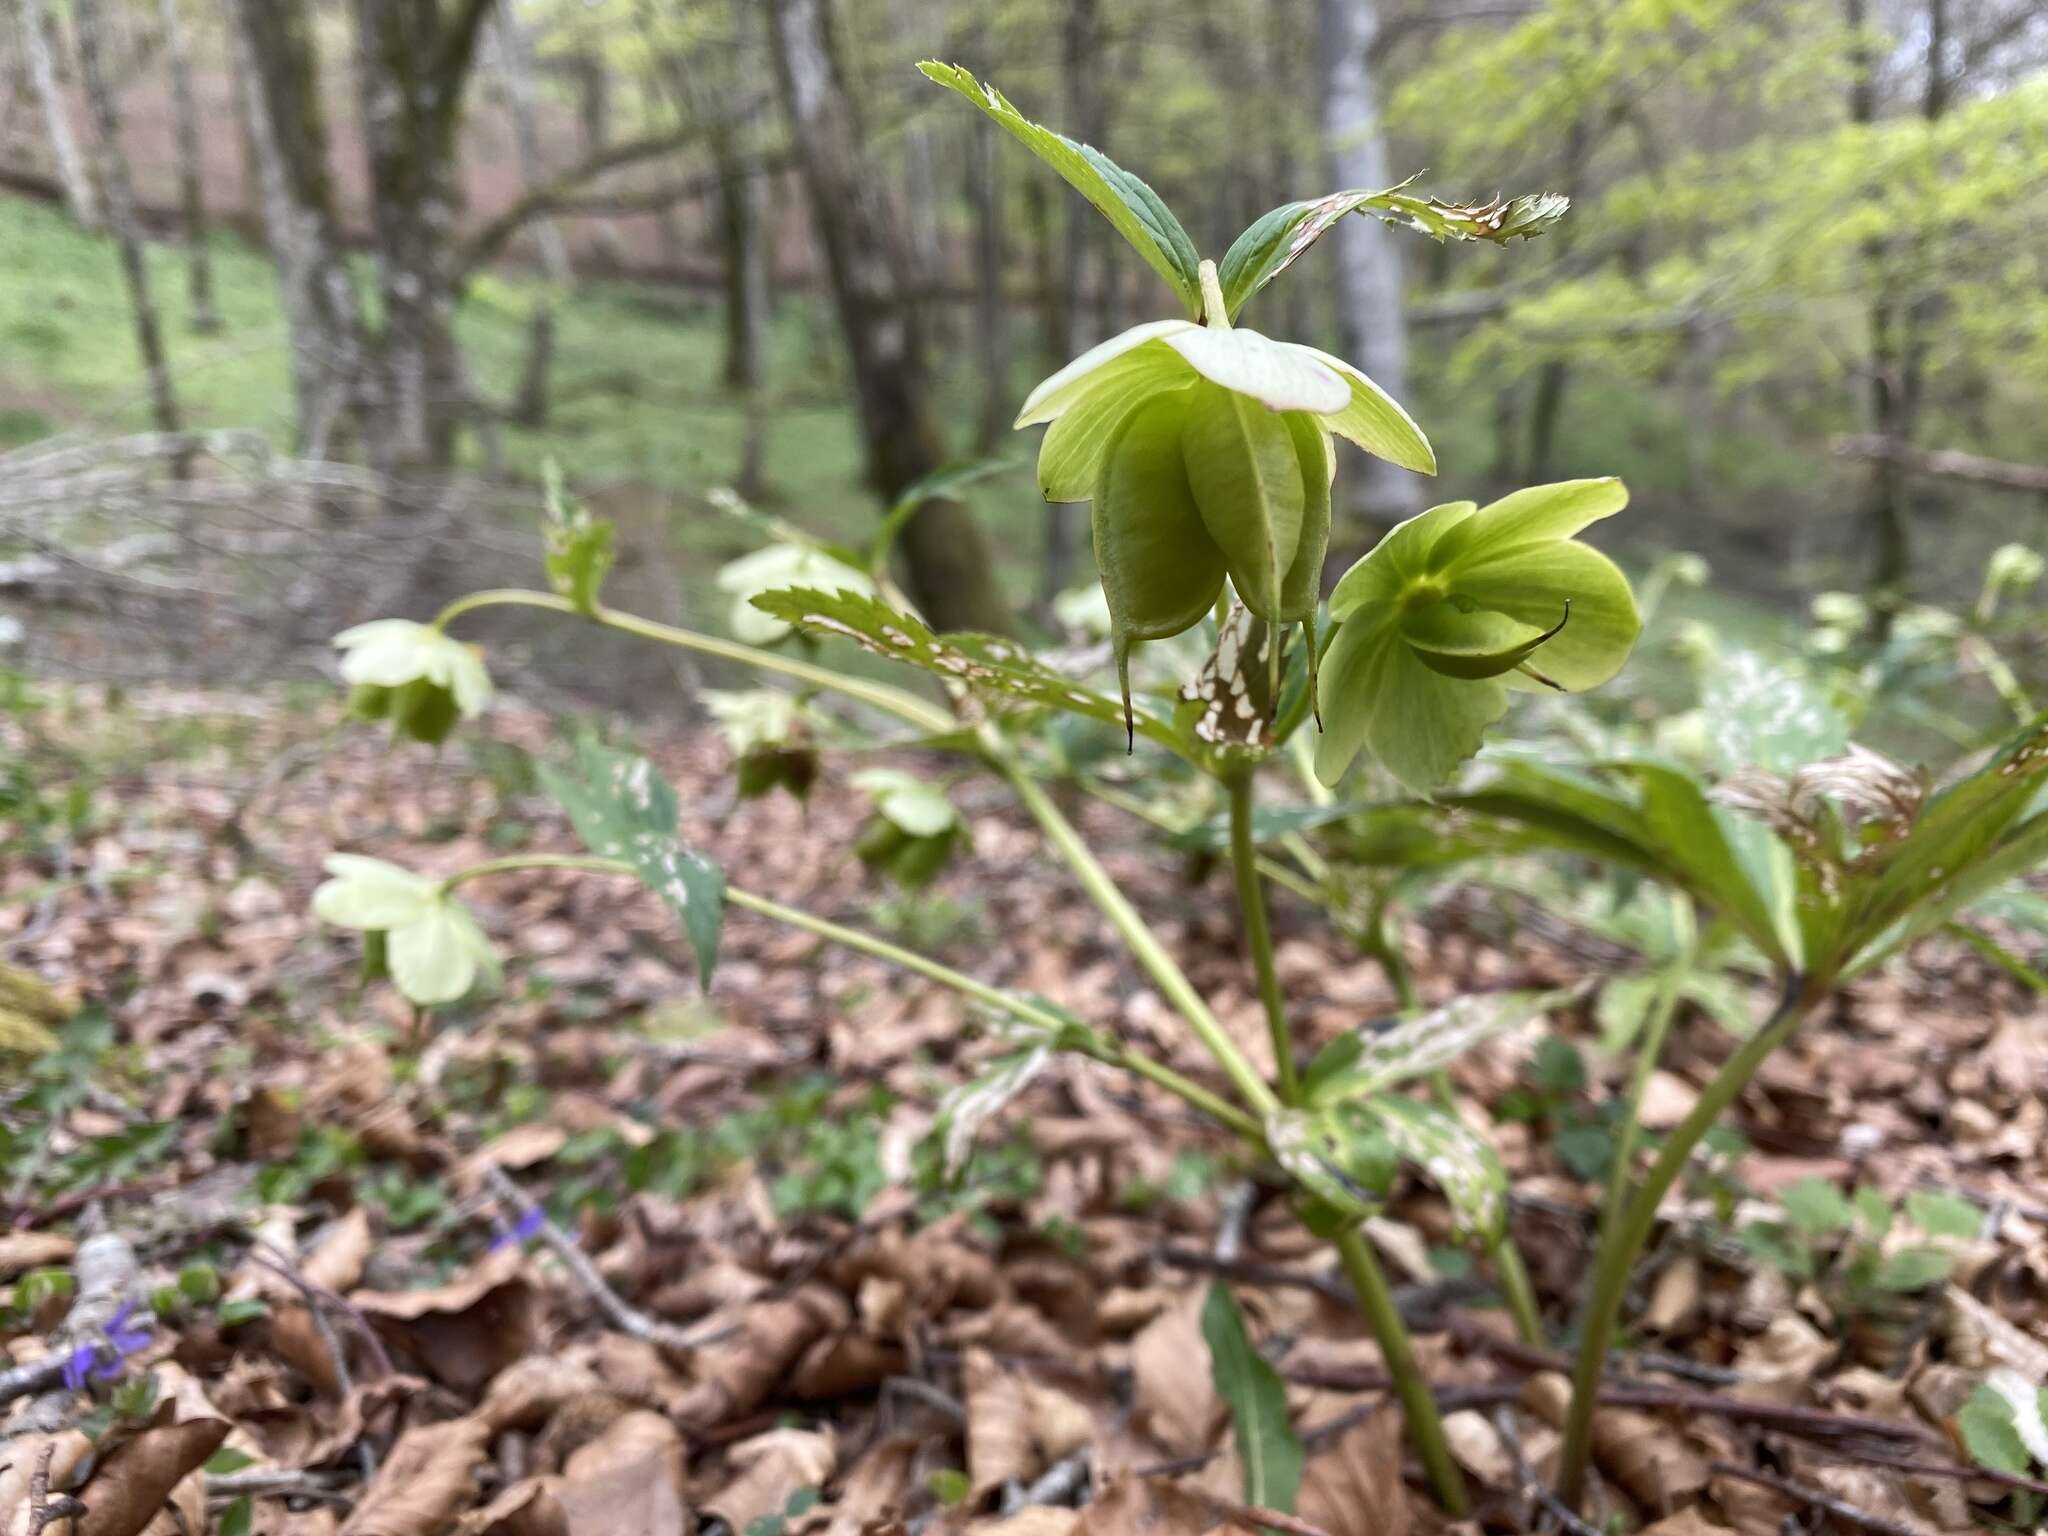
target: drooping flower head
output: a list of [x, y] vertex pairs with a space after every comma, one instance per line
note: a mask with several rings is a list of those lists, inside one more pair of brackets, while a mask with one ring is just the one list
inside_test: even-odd
[[324, 863], [330, 878], [314, 890], [313, 911], [325, 922], [377, 935], [392, 979], [409, 1001], [424, 1007], [453, 1002], [468, 993], [480, 977], [495, 977], [499, 966], [488, 938], [466, 907], [437, 882], [383, 860], [352, 854], [333, 854]]
[[1171, 637], [1191, 627], [1215, 606], [1226, 577], [1250, 612], [1274, 624], [1313, 621], [1330, 531], [1330, 490], [1335, 471], [1333, 434], [1403, 467], [1433, 474], [1435, 458], [1415, 422], [1364, 374], [1329, 354], [1230, 326], [1211, 263], [1202, 265], [1207, 324], [1171, 319], [1137, 326], [1085, 353], [1039, 385], [1025, 401], [1016, 426], [1049, 423], [1037, 464], [1041, 491], [1049, 501], [1091, 501], [1093, 537], [1128, 714], [1128, 658], [1133, 641]]
[[353, 712], [364, 719], [389, 720], [393, 734], [436, 745], [445, 739], [457, 720], [480, 716], [492, 694], [491, 682], [479, 649], [452, 638], [437, 627], [406, 620], [388, 618], [355, 626], [337, 635], [332, 643], [344, 653], [339, 673], [352, 687], [350, 705]]
[[1406, 787], [1425, 794], [1478, 749], [1485, 728], [1506, 713], [1508, 687], [1583, 690], [1604, 683], [1622, 668], [1642, 624], [1628, 581], [1606, 556], [1573, 539], [1585, 526], [1623, 510], [1628, 494], [1620, 481], [1608, 477], [1528, 488], [1481, 508], [1465, 501], [1433, 508], [1398, 526], [1339, 580], [1330, 600], [1331, 618], [1341, 624], [1322, 667], [1323, 732], [1316, 753], [1317, 777], [1334, 786], [1363, 747]]

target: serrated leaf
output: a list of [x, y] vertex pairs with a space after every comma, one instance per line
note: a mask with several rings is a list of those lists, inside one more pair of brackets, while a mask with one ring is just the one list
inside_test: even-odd
[[640, 879], [679, 917], [697, 960], [700, 984], [708, 986], [719, 943], [725, 882], [720, 868], [708, 858], [684, 847], [677, 836], [678, 810], [673, 789], [645, 757], [614, 751], [587, 740], [578, 746], [578, 774], [572, 775], [544, 763], [539, 770], [544, 784], [566, 811], [578, 833], [593, 853], [628, 862]]
[[[937, 635], [918, 618], [895, 609], [878, 598], [849, 592], [827, 593], [813, 589], [799, 588], [764, 593], [753, 601], [762, 611], [808, 631], [850, 639], [876, 654], [926, 670], [959, 693], [985, 704], [1006, 702], [1056, 709], [1121, 727], [1125, 718], [1119, 700], [1076, 682], [1046, 667], [1014, 641], [968, 631]], [[1135, 716], [1136, 732], [1178, 753], [1187, 749], [1170, 724], [1140, 710]]]
[[1027, 147], [1097, 208], [1179, 296], [1191, 315], [1201, 312], [1199, 260], [1187, 232], [1148, 185], [1097, 151], [1024, 117], [994, 86], [985, 84], [964, 68], [928, 59], [917, 66], [928, 78], [962, 95]]
[[1247, 300], [1291, 264], [1342, 218], [1355, 212], [1419, 231], [1437, 240], [1470, 239], [1502, 243], [1515, 238], [1532, 238], [1553, 226], [1569, 208], [1569, 199], [1559, 194], [1536, 194], [1481, 204], [1460, 205], [1407, 193], [1411, 180], [1381, 191], [1355, 189], [1336, 192], [1317, 199], [1286, 204], [1269, 211], [1240, 234], [1219, 265], [1219, 278], [1228, 312], [1234, 318]]
[[1202, 1310], [1201, 1328], [1210, 1353], [1212, 1381], [1218, 1394], [1230, 1409], [1243, 1478], [1244, 1499], [1248, 1504], [1291, 1514], [1305, 1464], [1304, 1450], [1289, 1421], [1285, 1386], [1271, 1364], [1252, 1345], [1236, 1303], [1225, 1284], [1212, 1284]]

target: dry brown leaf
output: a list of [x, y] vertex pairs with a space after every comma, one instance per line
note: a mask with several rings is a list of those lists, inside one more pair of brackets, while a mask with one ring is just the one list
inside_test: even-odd
[[557, 1407], [574, 1398], [605, 1389], [597, 1373], [586, 1366], [554, 1355], [531, 1355], [500, 1372], [491, 1381], [477, 1412], [497, 1431], [508, 1429], [534, 1430], [540, 1427]]
[[1112, 1481], [1100, 1496], [1081, 1510], [1079, 1520], [1072, 1528], [1072, 1536], [1204, 1536], [1251, 1536], [1233, 1523], [1219, 1520], [1212, 1504], [1162, 1479], [1141, 1478], [1125, 1472]]
[[706, 1429], [749, 1411], [759, 1404], [818, 1337], [848, 1327], [852, 1312], [842, 1297], [821, 1286], [809, 1286], [787, 1299], [747, 1308], [737, 1333], [700, 1350], [696, 1365], [698, 1379], [676, 1406], [676, 1416], [687, 1429]]
[[1645, 1085], [1637, 1116], [1639, 1124], [1649, 1130], [1660, 1132], [1671, 1130], [1681, 1123], [1698, 1102], [1699, 1092], [1695, 1086], [1674, 1072], [1659, 1069], [1652, 1072]]
[[894, 1435], [871, 1446], [846, 1476], [824, 1536], [858, 1536], [873, 1525], [901, 1517], [906, 1500], [916, 1486], [915, 1474], [918, 1460], [927, 1446], [923, 1436]]
[[29, 1270], [68, 1263], [77, 1251], [76, 1240], [62, 1234], [27, 1231], [10, 1231], [0, 1236], [0, 1282], [12, 1281]]
[[465, 1273], [443, 1285], [408, 1291], [356, 1291], [349, 1298], [357, 1310], [370, 1319], [395, 1355], [458, 1392], [472, 1393], [531, 1351], [537, 1342], [536, 1297], [524, 1273], [523, 1254], [514, 1246], [485, 1253]]
[[409, 1430], [401, 1436], [359, 1503], [342, 1526], [338, 1536], [438, 1536], [473, 1499], [476, 1491], [475, 1472], [484, 1458], [491, 1435], [490, 1426], [479, 1417], [469, 1417]]
[[385, 1433], [396, 1421], [399, 1409], [411, 1398], [428, 1389], [428, 1383], [415, 1376], [396, 1374], [357, 1386], [339, 1405], [284, 1403], [240, 1407], [235, 1414], [236, 1425], [249, 1429], [267, 1457], [285, 1469], [319, 1467], [335, 1459], [368, 1433]]
[[367, 1210], [359, 1206], [333, 1224], [299, 1266], [301, 1276], [310, 1284], [338, 1294], [357, 1285], [372, 1249], [372, 1234]]
[[[484, 1507], [464, 1513], [455, 1524], [456, 1536], [571, 1536], [571, 1529], [557, 1492], [560, 1479], [553, 1475], [525, 1479], [505, 1489]], [[615, 1531], [611, 1536], [624, 1536], [624, 1531]]]
[[1701, 1513], [1698, 1505], [1692, 1505], [1642, 1528], [1637, 1536], [1735, 1536], [1728, 1527], [1711, 1522]]
[[1171, 1455], [1191, 1455], [1208, 1449], [1221, 1425], [1225, 1409], [1213, 1388], [1207, 1346], [1201, 1331], [1202, 1292], [1190, 1291], [1138, 1333], [1131, 1343], [1131, 1363], [1135, 1378], [1135, 1415], [1141, 1426]]
[[29, 1488], [47, 1450], [49, 1454], [49, 1486], [60, 1489], [69, 1485], [78, 1467], [94, 1449], [92, 1441], [76, 1430], [65, 1430], [50, 1434], [26, 1434], [5, 1443], [5, 1455], [0, 1457], [0, 1531], [7, 1536], [27, 1536], [30, 1523]]
[[997, 1516], [972, 1521], [967, 1528], [971, 1536], [1073, 1536], [1083, 1516], [1083, 1510], [1051, 1505], [1032, 1505], [1005, 1516]]
[[[1592, 1436], [1594, 1457], [1600, 1469], [1644, 1509], [1658, 1516], [1675, 1511], [1681, 1504], [1707, 1487], [1710, 1476], [1706, 1462], [1697, 1454], [1678, 1429], [1648, 1414], [1604, 1407], [1594, 1414]], [[1544, 1373], [1530, 1378], [1523, 1390], [1522, 1403], [1555, 1427], [1564, 1422], [1571, 1395], [1570, 1383], [1559, 1373]]]
[[1667, 1264], [1658, 1275], [1642, 1319], [1642, 1329], [1668, 1338], [1677, 1333], [1693, 1319], [1701, 1299], [1701, 1267], [1697, 1255], [1685, 1251]]
[[658, 1415], [639, 1409], [620, 1418], [605, 1433], [573, 1453], [566, 1461], [557, 1497], [566, 1516], [570, 1536], [642, 1536], [684, 1536], [690, 1524], [683, 1498], [685, 1452], [682, 1438], [673, 1425]]
[[772, 1430], [730, 1447], [728, 1461], [737, 1474], [715, 1496], [702, 1502], [704, 1513], [724, 1519], [732, 1530], [742, 1532], [759, 1516], [782, 1514], [791, 1495], [803, 1488], [822, 1488], [837, 1464], [836, 1438], [830, 1430], [812, 1431], [785, 1428]]
[[227, 1421], [217, 1417], [178, 1418], [177, 1405], [167, 1403], [158, 1409], [151, 1423], [113, 1451], [78, 1494], [86, 1510], [77, 1519], [75, 1536], [136, 1536], [153, 1520], [182, 1481], [218, 1449], [231, 1430]]
[[1510, 1488], [1516, 1484], [1516, 1472], [1512, 1456], [1495, 1425], [1478, 1410], [1467, 1409], [1445, 1414], [1443, 1429], [1452, 1454], [1465, 1469], [1489, 1487]]
[[967, 1412], [967, 1458], [970, 1481], [975, 1499], [1008, 1481], [1029, 1482], [1057, 1461], [1089, 1442], [1095, 1429], [1093, 1414], [1068, 1395], [999, 1364], [986, 1350], [970, 1349], [962, 1362], [963, 1390]]
[[1411, 1517], [1410, 1504], [1401, 1479], [1402, 1421], [1392, 1407], [1383, 1407], [1350, 1429], [1335, 1443], [1307, 1462], [1296, 1504], [1296, 1514], [1335, 1536], [1408, 1536]]
[[1776, 1318], [1760, 1335], [1742, 1344], [1734, 1364], [1742, 1379], [1733, 1391], [1748, 1400], [1787, 1404], [1802, 1400], [1808, 1385], [1837, 1353], [1837, 1346], [1797, 1314], [1785, 1313]]

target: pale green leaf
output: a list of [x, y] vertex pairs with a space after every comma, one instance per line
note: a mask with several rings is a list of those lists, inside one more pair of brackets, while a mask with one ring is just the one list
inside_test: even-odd
[[324, 865], [331, 878], [320, 885], [314, 893], [312, 907], [317, 917], [336, 926], [373, 931], [393, 928], [417, 919], [436, 898], [439, 884], [398, 866], [372, 857], [339, 853], [328, 856]]
[[1570, 538], [1594, 522], [1618, 514], [1628, 505], [1628, 491], [1618, 478], [1605, 477], [1554, 483], [1517, 490], [1489, 504], [1445, 534], [1432, 551], [1432, 564], [1455, 572], [1459, 560], [1525, 544]]
[[488, 940], [466, 909], [450, 897], [432, 903], [414, 919], [387, 932], [386, 957], [393, 982], [409, 1000], [423, 1007], [451, 1003], [470, 992], [480, 972], [491, 967], [492, 954]]
[[1206, 381], [1196, 387], [1188, 408], [1181, 444], [1189, 481], [1205, 527], [1224, 555], [1240, 600], [1257, 615], [1270, 620], [1279, 617], [1282, 584], [1300, 543], [1306, 500], [1301, 471], [1290, 433], [1281, 418], [1249, 397]]
[[1476, 503], [1461, 501], [1434, 506], [1392, 528], [1374, 549], [1354, 563], [1334, 587], [1330, 600], [1330, 617], [1341, 622], [1372, 606], [1399, 602], [1405, 585], [1429, 574], [1431, 551], [1447, 530], [1476, 513]]
[[1439, 1189], [1451, 1211], [1457, 1231], [1491, 1244], [1504, 1230], [1508, 1210], [1506, 1173], [1489, 1141], [1454, 1116], [1431, 1105], [1391, 1094], [1368, 1102], [1400, 1159], [1418, 1169]]
[[1437, 472], [1435, 454], [1422, 431], [1405, 410], [1373, 380], [1345, 360], [1303, 344], [1292, 349], [1321, 363], [1340, 376], [1348, 386], [1348, 400], [1335, 411], [1321, 415], [1322, 425], [1366, 452], [1404, 468], [1428, 475]]
[[1592, 688], [1611, 679], [1625, 664], [1643, 624], [1627, 579], [1607, 556], [1583, 544], [1561, 539], [1512, 547], [1479, 548], [1444, 573], [1453, 595], [1541, 630], [1556, 626], [1569, 605], [1569, 620], [1543, 646], [1533, 665], [1546, 677], [1572, 692]]
[[1976, 1237], [1983, 1226], [1985, 1213], [1968, 1199], [1938, 1191], [1916, 1190], [1907, 1194], [1904, 1204], [1907, 1215], [1921, 1230], [1931, 1236], [1967, 1239]]
[[1427, 795], [1482, 746], [1485, 730], [1505, 714], [1509, 695], [1498, 680], [1457, 681], [1430, 670], [1413, 653], [1390, 622], [1365, 623], [1362, 616], [1343, 624], [1322, 664], [1323, 733], [1316, 747], [1315, 774], [1325, 785], [1336, 786], [1362, 746], [1406, 788]]
[[945, 795], [907, 772], [889, 768], [871, 768], [855, 773], [849, 781], [853, 787], [870, 796], [881, 814], [906, 833], [914, 837], [933, 837], [949, 830], [958, 820], [957, 812]]
[[1440, 1069], [1477, 1046], [1571, 1001], [1577, 993], [1569, 989], [1549, 991], [1509, 991], [1465, 995], [1414, 1015], [1377, 1033], [1355, 1032], [1341, 1036], [1320, 1052], [1304, 1078], [1304, 1090], [1312, 1104], [1325, 1105], [1373, 1094]]

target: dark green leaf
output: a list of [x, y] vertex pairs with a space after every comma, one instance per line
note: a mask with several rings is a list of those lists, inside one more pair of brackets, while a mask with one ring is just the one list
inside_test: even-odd
[[1096, 207], [1180, 297], [1191, 315], [1200, 314], [1199, 258], [1184, 228], [1149, 187], [1096, 150], [1025, 118], [996, 88], [978, 81], [968, 69], [933, 61], [924, 61], [917, 66], [927, 77], [965, 97], [1039, 157]]
[[674, 792], [652, 763], [640, 756], [617, 752], [587, 740], [579, 746], [577, 775], [542, 764], [540, 774], [550, 793], [562, 804], [581, 838], [595, 854], [628, 862], [644, 884], [657, 893], [681, 921], [698, 961], [700, 983], [707, 986], [715, 961], [722, 921], [724, 878], [716, 863], [684, 847], [677, 837], [678, 810]]
[[1243, 1475], [1244, 1498], [1249, 1504], [1291, 1513], [1304, 1466], [1304, 1451], [1289, 1422], [1285, 1387], [1271, 1364], [1253, 1347], [1229, 1288], [1219, 1282], [1210, 1286], [1200, 1324], [1210, 1352], [1212, 1377], [1217, 1393], [1230, 1408]]

